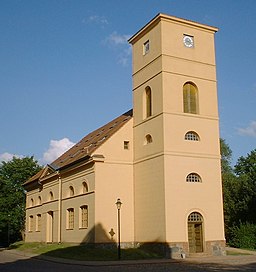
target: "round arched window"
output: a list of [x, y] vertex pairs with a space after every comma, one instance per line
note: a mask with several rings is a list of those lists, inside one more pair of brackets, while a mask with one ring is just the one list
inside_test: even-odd
[[188, 222], [203, 222], [203, 218], [201, 214], [197, 212], [192, 212], [188, 217]]
[[50, 191], [49, 196], [49, 200], [53, 200], [54, 198], [52, 191]]
[[186, 178], [186, 182], [202, 182], [201, 177], [196, 173], [190, 173]]
[[84, 181], [82, 184], [82, 192], [84, 193], [88, 192], [88, 184]]
[[148, 133], [145, 137], [145, 138], [144, 144], [146, 144], [144, 145], [149, 144], [153, 142], [152, 136], [149, 134]]
[[70, 186], [69, 189], [69, 196], [74, 196], [74, 190], [73, 186]]
[[195, 141], [199, 141], [200, 139], [199, 135], [195, 132], [194, 131], [190, 131], [186, 133], [184, 138], [186, 139], [184, 140]]

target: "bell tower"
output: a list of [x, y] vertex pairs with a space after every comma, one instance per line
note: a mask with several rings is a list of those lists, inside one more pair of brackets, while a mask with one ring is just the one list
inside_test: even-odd
[[142, 243], [159, 243], [171, 249], [171, 257], [177, 258], [186, 254], [206, 253], [218, 255], [223, 254], [225, 245], [223, 215], [219, 136], [219, 126], [214, 37], [217, 28], [163, 14], [159, 14], [128, 40], [133, 46], [133, 60], [134, 148], [135, 230], [135, 242]]

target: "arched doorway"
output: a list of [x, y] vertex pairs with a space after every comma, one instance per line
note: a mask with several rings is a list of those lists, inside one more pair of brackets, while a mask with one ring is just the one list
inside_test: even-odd
[[48, 243], [52, 243], [53, 241], [53, 211], [49, 211], [47, 214], [47, 219], [46, 234], [46, 242]]
[[192, 253], [198, 253], [203, 252], [203, 218], [201, 214], [197, 212], [192, 212], [188, 217], [188, 232], [189, 252]]

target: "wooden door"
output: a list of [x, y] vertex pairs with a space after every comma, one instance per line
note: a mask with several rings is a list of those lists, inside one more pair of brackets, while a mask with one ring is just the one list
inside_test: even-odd
[[202, 227], [202, 223], [188, 223], [188, 233], [189, 251], [191, 253], [198, 253], [203, 252], [203, 242]]

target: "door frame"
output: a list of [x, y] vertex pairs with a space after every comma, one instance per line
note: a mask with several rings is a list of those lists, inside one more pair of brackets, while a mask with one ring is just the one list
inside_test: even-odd
[[[205, 247], [204, 244], [204, 222], [203, 217], [200, 213], [196, 212], [191, 212], [188, 217], [187, 220], [187, 227], [188, 241], [188, 245], [189, 253], [200, 253], [204, 252]], [[200, 230], [199, 237], [200, 235], [199, 240], [196, 232], [196, 227], [198, 226]], [[192, 245], [191, 243], [191, 238], [193, 241]], [[197, 242], [199, 241], [199, 245]]]

